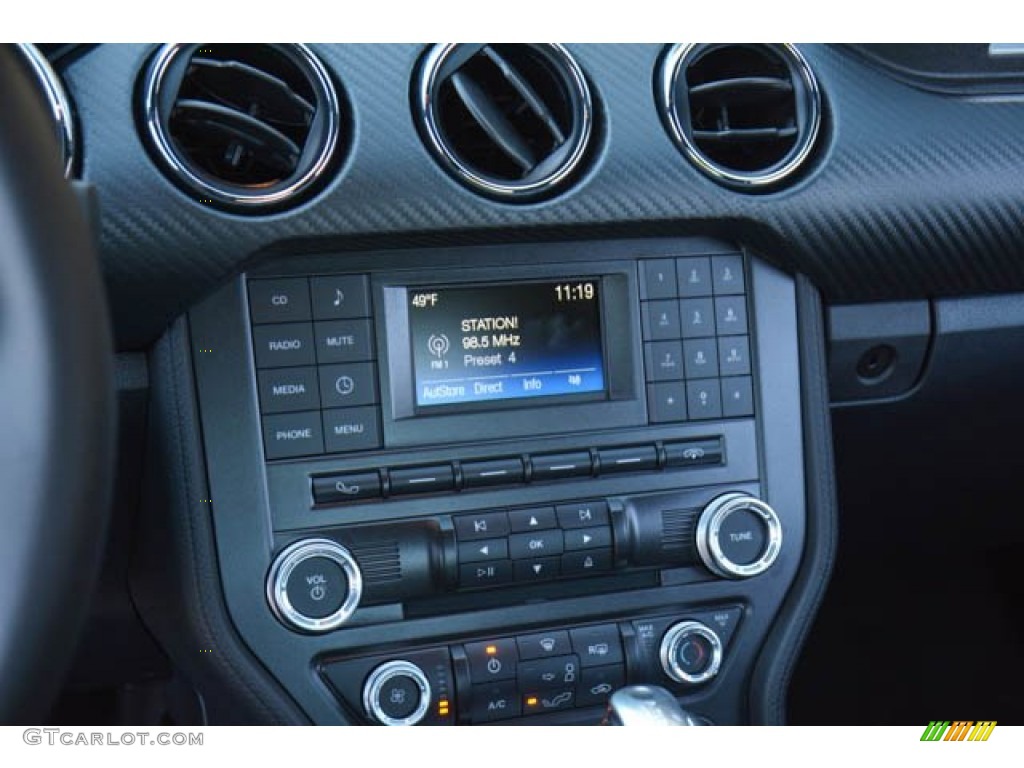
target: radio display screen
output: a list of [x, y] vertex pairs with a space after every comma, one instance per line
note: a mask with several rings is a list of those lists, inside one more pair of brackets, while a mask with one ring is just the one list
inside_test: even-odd
[[416, 407], [422, 408], [546, 397], [597, 399], [607, 390], [601, 328], [600, 278], [585, 278], [546, 282], [531, 282], [408, 289], [408, 296]]

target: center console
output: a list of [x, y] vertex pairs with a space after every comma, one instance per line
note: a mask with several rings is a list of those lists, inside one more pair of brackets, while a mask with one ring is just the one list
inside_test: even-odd
[[726, 242], [684, 239], [517, 245], [268, 257], [189, 313], [189, 326], [218, 563], [227, 610], [245, 645], [313, 722], [398, 725], [598, 723], [611, 693], [629, 683], [661, 684], [709, 723], [748, 723], [751, 678], [798, 575], [808, 522], [796, 285], [794, 279]]

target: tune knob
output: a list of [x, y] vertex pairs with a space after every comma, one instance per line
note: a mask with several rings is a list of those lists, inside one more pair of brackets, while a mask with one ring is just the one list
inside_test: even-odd
[[368, 677], [363, 687], [363, 705], [367, 715], [377, 722], [389, 726], [412, 726], [423, 720], [429, 708], [432, 694], [430, 684], [420, 667], [408, 661], [394, 660], [377, 667]]
[[758, 499], [742, 493], [729, 493], [715, 499], [702, 511], [697, 528], [697, 548], [702, 561], [712, 572], [727, 578], [747, 578], [763, 573], [774, 563], [780, 553], [782, 541], [782, 528], [778, 515], [769, 505]]
[[723, 650], [721, 640], [715, 632], [705, 625], [696, 621], [682, 621], [669, 628], [663, 636], [660, 648], [660, 659], [663, 670], [669, 677], [677, 682], [691, 684], [699, 684], [711, 679], [717, 674], [721, 666]]
[[340, 626], [354, 613], [362, 595], [362, 579], [358, 565], [348, 549], [329, 539], [305, 539], [290, 545], [277, 556], [268, 575], [266, 590], [269, 603], [279, 619], [292, 628], [313, 633], [327, 632]]

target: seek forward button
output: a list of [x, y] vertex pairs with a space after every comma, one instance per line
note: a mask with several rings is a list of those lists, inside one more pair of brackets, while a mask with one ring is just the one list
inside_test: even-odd
[[487, 562], [508, 559], [508, 543], [506, 539], [489, 539], [483, 540], [459, 543], [458, 554], [460, 563]]

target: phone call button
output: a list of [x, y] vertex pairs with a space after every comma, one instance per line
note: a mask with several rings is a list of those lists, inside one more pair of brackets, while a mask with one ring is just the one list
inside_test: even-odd
[[313, 492], [316, 503], [321, 504], [370, 499], [381, 497], [381, 482], [380, 475], [376, 472], [364, 472], [340, 475], [319, 476], [313, 478]]

